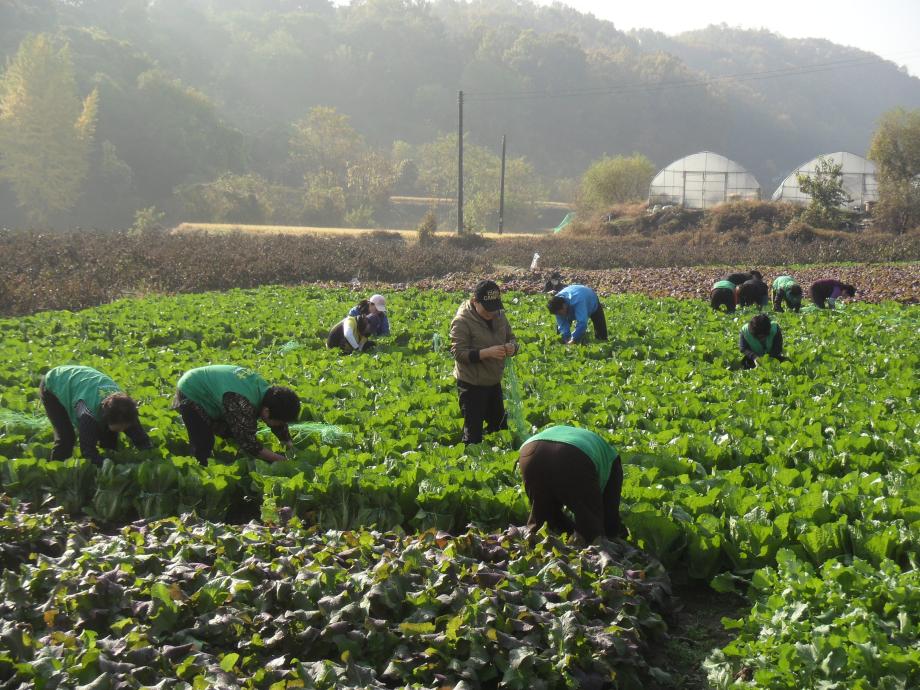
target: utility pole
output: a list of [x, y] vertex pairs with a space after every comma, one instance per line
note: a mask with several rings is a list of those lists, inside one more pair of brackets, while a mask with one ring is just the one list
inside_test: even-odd
[[502, 235], [503, 229], [504, 199], [505, 185], [505, 173], [506, 151], [506, 135], [503, 134], [502, 139], [501, 169], [500, 180], [500, 202], [498, 224], [498, 234]]
[[458, 91], [459, 126], [458, 143], [458, 199], [457, 222], [457, 235], [463, 234], [464, 230], [463, 195], [463, 90]]

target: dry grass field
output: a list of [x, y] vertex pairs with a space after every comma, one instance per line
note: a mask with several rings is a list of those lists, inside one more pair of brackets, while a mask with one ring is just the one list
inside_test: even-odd
[[[254, 235], [275, 235], [279, 234], [296, 235], [335, 235], [352, 236], [369, 233], [386, 232], [399, 234], [408, 240], [417, 238], [417, 232], [413, 230], [399, 229], [339, 228], [304, 226], [260, 225], [248, 225], [229, 223], [225, 224], [217, 223], [181, 223], [171, 231], [175, 234], [180, 234], [196, 232], [205, 232], [217, 234], [224, 234], [234, 232], [242, 232]], [[492, 232], [483, 233], [484, 237], [495, 239], [503, 237], [535, 237], [548, 235], [549, 231], [544, 231], [525, 233], [507, 231], [502, 235]], [[448, 235], [453, 233], [443, 229], [437, 235]]]

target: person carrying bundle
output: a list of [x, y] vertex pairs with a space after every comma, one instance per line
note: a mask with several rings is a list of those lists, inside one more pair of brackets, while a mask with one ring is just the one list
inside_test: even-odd
[[343, 353], [348, 354], [355, 352], [367, 352], [376, 344], [368, 338], [376, 326], [378, 315], [372, 315], [347, 316], [329, 331], [326, 342], [326, 347], [330, 349], [339, 348]]
[[767, 314], [757, 314], [749, 322], [742, 327], [739, 337], [739, 348], [743, 356], [742, 365], [744, 369], [751, 369], [757, 366], [757, 362], [760, 357], [767, 355], [783, 361], [787, 358], [783, 356], [783, 336], [779, 325], [771, 321]]
[[772, 282], [773, 304], [774, 310], [778, 312], [783, 312], [783, 302], [792, 310], [796, 312], [800, 311], [802, 303], [803, 295], [802, 289], [791, 276], [779, 276]]
[[834, 279], [826, 279], [814, 282], [811, 286], [810, 293], [813, 301], [818, 308], [824, 309], [826, 304], [831, 308], [835, 308], [836, 300], [842, 296], [854, 297], [857, 289], [853, 286]]
[[370, 316], [376, 315], [376, 319], [370, 321], [372, 329], [370, 335], [382, 336], [386, 336], [390, 335], [390, 327], [386, 311], [386, 302], [384, 296], [379, 294], [375, 294], [366, 300], [362, 300], [359, 304], [351, 308], [347, 315], [351, 317], [357, 317], [361, 315]]
[[[560, 532], [577, 532], [589, 543], [601, 535], [611, 538], [626, 536], [627, 532], [620, 518], [619, 509], [623, 479], [622, 463], [617, 450], [596, 433], [585, 429], [562, 425], [550, 427], [526, 440], [519, 450], [519, 464], [526, 492], [531, 505], [527, 526], [536, 527], [548, 522], [550, 529]], [[574, 523], [563, 511], [565, 506], [574, 514]]]
[[468, 445], [482, 442], [484, 423], [489, 433], [508, 428], [501, 385], [506, 357], [517, 355], [519, 348], [509, 323], [504, 314], [498, 285], [491, 280], [481, 280], [475, 287], [470, 299], [460, 305], [450, 325], [451, 352], [455, 361], [453, 373], [457, 385], [460, 409], [464, 418], [462, 441]]
[[[548, 310], [555, 315], [557, 324], [557, 331], [560, 335], [562, 342], [568, 345], [585, 342], [588, 317], [592, 322], [596, 340], [606, 340], [608, 335], [604, 311], [596, 293], [590, 287], [575, 284], [567, 286], [555, 294], [548, 302]], [[573, 320], [576, 324], [575, 331], [570, 330]]]
[[89, 366], [65, 365], [52, 368], [42, 378], [39, 387], [41, 401], [54, 431], [54, 443], [51, 453], [51, 460], [63, 460], [71, 458], [78, 433], [82, 456], [99, 466], [103, 460], [97, 446], [111, 451], [117, 448], [119, 432], [124, 432], [138, 450], [152, 448], [151, 440], [140, 424], [136, 402], [119, 388], [109, 376]]
[[269, 462], [282, 461], [286, 457], [264, 447], [257, 439], [258, 421], [263, 421], [287, 448], [294, 448], [287, 425], [298, 418], [300, 407], [299, 396], [289, 388], [269, 385], [260, 375], [247, 368], [233, 365], [210, 365], [189, 370], [179, 379], [172, 407], [179, 411], [187, 430], [192, 454], [202, 465], [206, 464], [215, 444], [215, 435], [235, 440], [238, 446], [249, 454]]

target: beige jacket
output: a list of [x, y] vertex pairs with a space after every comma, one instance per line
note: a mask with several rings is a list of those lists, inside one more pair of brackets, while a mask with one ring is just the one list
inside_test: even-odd
[[466, 300], [459, 308], [450, 326], [451, 351], [455, 359], [454, 376], [457, 380], [473, 385], [488, 386], [501, 383], [504, 367], [504, 360], [491, 359], [482, 361], [478, 360], [478, 352], [484, 348], [509, 343], [515, 343], [515, 355], [519, 349], [508, 321], [503, 312], [489, 322], [479, 316], [471, 302]]

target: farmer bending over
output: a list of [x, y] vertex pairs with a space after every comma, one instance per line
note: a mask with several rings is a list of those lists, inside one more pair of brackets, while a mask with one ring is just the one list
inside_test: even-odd
[[[526, 492], [531, 504], [528, 526], [537, 527], [547, 522], [550, 528], [559, 532], [577, 532], [589, 543], [602, 534], [610, 538], [626, 536], [627, 532], [620, 519], [619, 508], [623, 478], [622, 464], [618, 452], [599, 435], [589, 430], [568, 426], [553, 426], [529, 438], [520, 448], [519, 463]], [[574, 516], [574, 522], [563, 512], [563, 507], [569, 508]]]
[[66, 365], [53, 368], [46, 373], [39, 386], [41, 400], [54, 431], [54, 442], [50, 460], [64, 460], [71, 457], [76, 439], [75, 430], [79, 435], [80, 447], [83, 457], [98, 465], [103, 462], [97, 446], [110, 450], [117, 449], [119, 432], [124, 432], [138, 449], [152, 448], [151, 440], [140, 425], [136, 402], [121, 390], [110, 377], [88, 366]]
[[783, 336], [778, 324], [772, 322], [767, 314], [757, 314], [749, 322], [742, 327], [739, 338], [739, 347], [743, 356], [742, 366], [746, 369], [751, 369], [755, 367], [759, 358], [767, 354], [782, 361], [786, 359], [783, 355]]
[[173, 406], [179, 411], [188, 432], [192, 455], [204, 466], [212, 452], [216, 435], [234, 439], [241, 449], [254, 456], [270, 462], [284, 460], [285, 456], [265, 448], [257, 439], [258, 420], [263, 420], [277, 438], [289, 448], [294, 447], [287, 425], [299, 418], [300, 400], [294, 391], [282, 386], [270, 386], [261, 376], [247, 368], [230, 365], [212, 365], [188, 370], [179, 380]]
[[737, 285], [726, 279], [715, 282], [713, 285], [710, 294], [710, 305], [712, 309], [717, 311], [724, 305], [728, 314], [736, 311], [736, 295]]
[[791, 310], [796, 312], [800, 312], [803, 297], [803, 293], [801, 288], [791, 276], [779, 276], [774, 280], [772, 285], [773, 297], [773, 306], [775, 311], [782, 312], [784, 301]]
[[818, 308], [825, 308], [825, 304], [831, 308], [835, 308], [836, 300], [842, 296], [853, 297], [857, 289], [853, 286], [834, 279], [826, 279], [814, 282], [811, 286], [810, 291], [812, 299]]
[[[557, 331], [561, 336], [562, 342], [568, 345], [585, 342], [588, 317], [592, 321], [596, 340], [607, 340], [607, 328], [603, 308], [595, 292], [590, 288], [583, 285], [570, 285], [556, 293], [548, 302], [548, 310], [556, 316], [557, 326]], [[571, 323], [574, 319], [576, 325], [575, 330], [571, 332]]]
[[768, 286], [760, 277], [755, 276], [750, 279], [742, 283], [737, 289], [737, 303], [739, 307], [743, 308], [750, 305], [757, 305], [759, 310], [768, 305]]
[[506, 358], [517, 354], [519, 348], [509, 323], [504, 314], [498, 285], [492, 281], [482, 280], [476, 286], [469, 300], [460, 305], [450, 325], [451, 352], [456, 359], [453, 374], [456, 380], [460, 407], [464, 420], [462, 441], [468, 445], [482, 442], [484, 422], [489, 433], [507, 428], [501, 384]]

